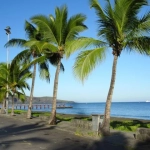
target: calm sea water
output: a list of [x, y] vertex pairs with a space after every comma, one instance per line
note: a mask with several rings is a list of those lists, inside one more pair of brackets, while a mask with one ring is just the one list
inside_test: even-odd
[[[150, 120], [150, 102], [114, 102], [112, 103], [111, 112], [111, 116], [118, 117], [130, 118], [134, 118], [141, 119]], [[74, 108], [58, 109], [57, 110], [58, 113], [69, 114], [79, 114], [86, 115], [99, 114], [103, 114], [104, 112], [105, 107], [105, 103], [67, 103], [69, 104], [65, 104], [65, 106], [71, 106]], [[36, 107], [33, 107], [33, 111], [50, 111], [51, 109], [52, 108], [45, 107], [45, 110], [43, 105], [41, 108], [39, 106], [36, 110]], [[25, 109], [27, 109], [26, 107]]]
[[[130, 118], [134, 118], [150, 120], [150, 103], [142, 102], [114, 102], [113, 104], [112, 102], [111, 112], [111, 116], [118, 117]], [[59, 109], [56, 111], [62, 113], [67, 114], [83, 114], [87, 115], [96, 114], [103, 114], [105, 109], [105, 103], [76, 103], [72, 104], [73, 108], [71, 109]]]

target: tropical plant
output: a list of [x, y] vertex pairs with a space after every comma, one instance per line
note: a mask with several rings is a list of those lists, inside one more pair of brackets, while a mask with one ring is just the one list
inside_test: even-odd
[[47, 40], [49, 44], [49, 50], [51, 51], [52, 55], [53, 56], [49, 57], [50, 62], [54, 65], [57, 65], [57, 69], [56, 70], [54, 83], [53, 94], [52, 109], [50, 118], [49, 123], [50, 125], [56, 124], [56, 103], [58, 87], [58, 80], [61, 67], [63, 69], [64, 69], [62, 64], [61, 61], [67, 51], [69, 51], [66, 46], [69, 41], [72, 41], [79, 38], [79, 33], [87, 29], [83, 22], [85, 21], [86, 17], [82, 14], [77, 14], [69, 18], [68, 17], [68, 11], [67, 6], [63, 6], [61, 7], [56, 7], [55, 12], [55, 16], [51, 15], [49, 15], [49, 17], [42, 15], [33, 16], [31, 19], [32, 23], [36, 24], [39, 27], [43, 34], [43, 38]]
[[[29, 86], [27, 82], [25, 81], [30, 78], [31, 78], [32, 75], [27, 68], [26, 70], [25, 68], [26, 67], [20, 64], [15, 65], [15, 68], [13, 65], [13, 69], [11, 65], [9, 65], [8, 69], [7, 66], [5, 63], [1, 63], [0, 66], [1, 73], [0, 76], [0, 93], [2, 99], [6, 98], [6, 93], [8, 93], [9, 98], [11, 95], [12, 99], [12, 108], [11, 115], [14, 115], [14, 98], [16, 97], [21, 100], [25, 100], [25, 96], [24, 89], [29, 89]], [[8, 85], [8, 89], [7, 87]]]
[[7, 64], [5, 63], [0, 63], [0, 73], [1, 71], [0, 78], [0, 102], [2, 102], [1, 112], [2, 114], [5, 113], [6, 100], [7, 86], [7, 77], [8, 73]]
[[[150, 50], [150, 38], [147, 33], [150, 31], [150, 12], [146, 13], [141, 18], [139, 14], [142, 7], [149, 5], [147, 0], [115, 0], [111, 3], [113, 1], [106, 0], [106, 6], [103, 10], [98, 0], [90, 0], [90, 6], [94, 8], [98, 17], [98, 36], [103, 41], [91, 39], [88, 43], [84, 44], [86, 39], [79, 39], [76, 48], [77, 49], [80, 47], [85, 48], [89, 46], [93, 46], [92, 49], [88, 50], [81, 51], [77, 57], [74, 66], [74, 75], [83, 81], [95, 67], [98, 64], [105, 59], [106, 51], [110, 49], [112, 50], [112, 54], [114, 58], [113, 60], [112, 73], [111, 80], [106, 102], [104, 119], [102, 124], [100, 130], [103, 135], [108, 135], [110, 132], [110, 116], [111, 104], [115, 83], [117, 63], [118, 58], [121, 54], [123, 50], [135, 51], [141, 54], [148, 54], [148, 50]], [[70, 52], [75, 50], [70, 44]]]
[[9, 94], [12, 98], [12, 108], [11, 115], [14, 115], [14, 98], [16, 97], [22, 101], [25, 101], [26, 96], [24, 90], [25, 89], [31, 90], [30, 89], [30, 88], [27, 82], [27, 80], [31, 78], [32, 77], [32, 73], [30, 72], [28, 67], [25, 67], [29, 65], [27, 64], [23, 64], [19, 63], [14, 66], [15, 65], [10, 65], [10, 71], [8, 81], [9, 93], [11, 94]]
[[28, 62], [29, 63], [28, 67], [34, 66], [33, 67], [32, 82], [30, 95], [29, 104], [27, 115], [27, 118], [31, 119], [32, 106], [33, 96], [34, 88], [36, 73], [36, 65], [37, 63], [39, 67], [40, 77], [40, 78], [45, 79], [48, 83], [50, 80], [50, 76], [47, 63], [45, 62], [39, 60], [39, 59], [37, 58], [42, 56], [41, 51], [39, 51], [38, 45], [32, 44], [32, 46], [29, 46], [27, 47], [27, 43], [29, 43], [33, 41], [40, 42], [44, 41], [43, 40], [43, 37], [38, 28], [35, 28], [32, 24], [27, 21], [25, 23], [25, 29], [27, 36], [28, 39], [27, 40], [23, 39], [12, 39], [5, 45], [6, 47], [11, 46], [17, 46], [26, 47], [28, 48], [26, 49], [21, 52], [13, 59], [12, 64], [13, 65], [15, 66], [16, 65], [18, 61], [23, 61], [24, 63]]

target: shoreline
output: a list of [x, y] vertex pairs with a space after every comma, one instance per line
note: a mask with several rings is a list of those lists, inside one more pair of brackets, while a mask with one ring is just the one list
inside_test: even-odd
[[[145, 119], [133, 118], [119, 117], [121, 116], [116, 117], [118, 116], [113, 117], [115, 116], [110, 116], [110, 120], [113, 121], [140, 121], [144, 123], [150, 123], [150, 120]], [[80, 119], [85, 118], [91, 118], [92, 120], [92, 115], [77, 114], [71, 114], [57, 113], [57, 115], [58, 115], [65, 118], [70, 118], [68, 117]], [[46, 116], [50, 116], [50, 112], [48, 111], [32, 111], [35, 115], [36, 113], [40, 115], [44, 114], [42, 115], [46, 114]], [[19, 110], [14, 110], [19, 112], [21, 113], [17, 113], [15, 114], [19, 114], [22, 115], [20, 114], [25, 113], [28, 111], [26, 110], [21, 110], [17, 109]], [[99, 114], [97, 115], [101, 115], [103, 114]], [[11, 111], [10, 109], [9, 111]]]
[[[129, 118], [121, 117], [117, 117], [111, 116], [110, 119], [111, 117], [111, 121], [130, 121], [137, 120], [145, 123], [148, 122], [150, 123], [150, 120], [135, 118]], [[76, 114], [68, 114], [56, 113], [63, 116], [72, 117], [88, 117], [92, 118], [92, 115], [88, 115]], [[100, 115], [101, 115], [101, 114], [100, 113]]]
[[[119, 117], [121, 116], [116, 117], [118, 116], [113, 117], [115, 116], [111, 116], [110, 119], [112, 121], [131, 121], [135, 120], [136, 122], [136, 120], [140, 121], [144, 123], [150, 123], [150, 120], [145, 119], [133, 118]], [[80, 119], [81, 118], [86, 118], [87, 117], [92, 119], [92, 115], [77, 114], [71, 114], [57, 113], [57, 114], [62, 116], [63, 117], [75, 117]], [[47, 112], [43, 111], [32, 111], [35, 113], [42, 113], [40, 114], [45, 113], [49, 113], [50, 115], [50, 112], [45, 111]], [[97, 115], [101, 115], [103, 114], [99, 114]]]

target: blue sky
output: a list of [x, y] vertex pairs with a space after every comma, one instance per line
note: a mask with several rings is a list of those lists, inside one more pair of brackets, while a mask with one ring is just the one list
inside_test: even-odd
[[[10, 25], [12, 34], [11, 33], [10, 38], [26, 38], [24, 30], [24, 24], [25, 20], [29, 20], [32, 16], [39, 14], [49, 15], [50, 14], [54, 14], [55, 7], [65, 4], [68, 6], [69, 16], [79, 13], [83, 13], [87, 16], [87, 20], [85, 22], [89, 29], [82, 34], [82, 35], [96, 38], [97, 30], [97, 25], [96, 21], [97, 17], [94, 10], [90, 8], [88, 0], [79, 0], [75, 1], [69, 0], [21, 0], [0, 0], [0, 16], [1, 20], [0, 27], [0, 62], [6, 62], [6, 49], [4, 45], [7, 41], [7, 36], [5, 33], [4, 28]], [[65, 72], [60, 73], [59, 81], [58, 94], [58, 99], [68, 100], [72, 100], [78, 102], [104, 102], [106, 99], [109, 87], [111, 75], [111, 72], [113, 57], [110, 50], [107, 55], [106, 60], [99, 65], [95, 69], [90, 75], [87, 80], [83, 83], [75, 78], [73, 74], [72, 67], [75, 61], [76, 53], [72, 55], [69, 59], [63, 61], [65, 68]], [[113, 97], [113, 101], [143, 101], [150, 100], [150, 57], [141, 55], [134, 53], [125, 52], [123, 52], [118, 61], [116, 82]], [[50, 66], [51, 80], [50, 85], [44, 81], [39, 79], [39, 75], [37, 74], [35, 85], [34, 96], [52, 96], [53, 90], [53, 83], [55, 71], [54, 67]], [[12, 47], [8, 49], [10, 50], [9, 57], [10, 62], [22, 49], [17, 47], [13, 48]], [[31, 91], [26, 91], [26, 94], [29, 95]], [[148, 11], [148, 6], [144, 11]]]

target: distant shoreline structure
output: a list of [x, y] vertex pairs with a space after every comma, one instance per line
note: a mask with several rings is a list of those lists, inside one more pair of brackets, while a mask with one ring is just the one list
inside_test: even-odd
[[[42, 97], [33, 97], [33, 104], [52, 104], [53, 98], [53, 97], [44, 96]], [[15, 104], [29, 104], [29, 96], [26, 96], [26, 100], [24, 102], [20, 102], [22, 101], [16, 98], [15, 99]], [[57, 99], [57, 103], [63, 104], [72, 103], [76, 103], [73, 101], [69, 100], [65, 100]], [[9, 100], [11, 104], [11, 96], [9, 99]]]

